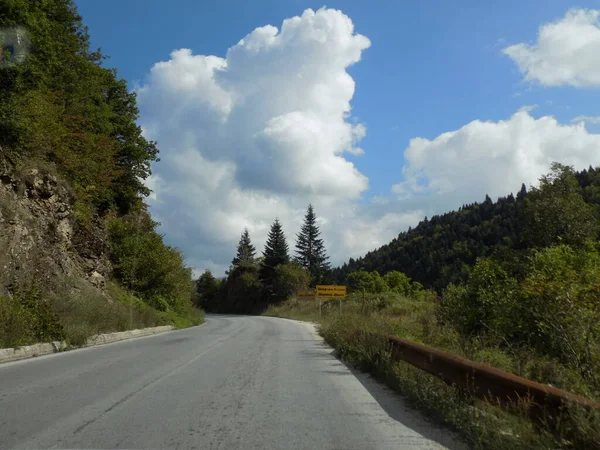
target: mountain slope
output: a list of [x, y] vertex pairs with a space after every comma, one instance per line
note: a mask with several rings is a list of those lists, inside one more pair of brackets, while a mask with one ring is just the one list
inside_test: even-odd
[[[524, 236], [524, 207], [527, 196], [527, 189], [523, 184], [516, 197], [511, 194], [494, 202], [486, 195], [484, 202], [465, 205], [458, 210], [424, 219], [413, 229], [401, 233], [390, 243], [368, 253], [363, 257], [350, 260], [342, 266], [334, 270], [335, 281], [343, 283], [349, 273], [358, 270], [377, 271], [382, 275], [392, 270], [400, 271], [429, 288], [440, 290], [450, 283], [465, 281], [471, 268], [479, 257], [500, 253], [505, 255], [526, 248]], [[583, 190], [585, 201], [600, 204], [600, 168], [591, 168], [576, 173], [576, 177]]]

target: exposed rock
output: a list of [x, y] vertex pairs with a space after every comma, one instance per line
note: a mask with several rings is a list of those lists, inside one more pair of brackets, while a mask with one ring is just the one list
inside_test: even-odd
[[103, 289], [105, 288], [106, 282], [105, 277], [96, 271], [94, 270], [88, 278], [91, 284], [98, 288]]
[[74, 277], [86, 280], [99, 289], [105, 289], [107, 276], [111, 269], [107, 253], [107, 237], [101, 222], [97, 220], [88, 229], [76, 223], [73, 213], [74, 198], [66, 186], [55, 175], [44, 169], [30, 169], [19, 174], [0, 165], [0, 296], [10, 295], [10, 286], [16, 282], [27, 286], [35, 277], [47, 284], [61, 277]]

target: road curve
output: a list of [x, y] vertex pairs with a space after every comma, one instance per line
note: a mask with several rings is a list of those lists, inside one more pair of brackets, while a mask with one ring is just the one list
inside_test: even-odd
[[450, 434], [432, 425], [405, 406], [397, 396], [368, 377], [350, 370], [332, 355], [332, 349], [324, 344], [309, 325], [289, 320], [264, 317], [213, 315], [201, 326], [168, 333], [0, 365], [0, 448], [106, 448], [245, 449], [418, 449], [462, 448]]

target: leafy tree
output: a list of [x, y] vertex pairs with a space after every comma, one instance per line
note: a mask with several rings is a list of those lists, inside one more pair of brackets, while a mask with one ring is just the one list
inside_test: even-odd
[[171, 309], [182, 312], [190, 304], [193, 287], [191, 280], [191, 269], [185, 267], [183, 255], [178, 250], [163, 243], [162, 238], [155, 230], [158, 223], [153, 221], [147, 213], [143, 211], [118, 219], [113, 217], [109, 220], [108, 225], [111, 247], [111, 258], [114, 268], [114, 275], [123, 284], [141, 297], [145, 302], [159, 310]]
[[478, 261], [473, 270], [466, 285], [449, 285], [444, 294], [440, 316], [442, 320], [451, 324], [463, 334], [469, 336], [491, 332], [494, 337], [507, 335], [507, 331], [517, 332], [508, 324], [516, 312], [514, 303], [517, 281], [510, 277], [498, 263], [490, 258], [483, 258]]
[[517, 322], [524, 340], [540, 352], [556, 357], [578, 369], [580, 373], [590, 379], [595, 379], [596, 386], [600, 387], [600, 305], [598, 291], [600, 284], [600, 255], [597, 243], [576, 250], [566, 245], [561, 245], [536, 251], [530, 258], [530, 273], [521, 284], [519, 292]]
[[252, 244], [250, 238], [249, 233], [247, 228], [245, 228], [241, 236], [237, 249], [237, 253], [232, 262], [233, 267], [242, 266], [250, 266], [254, 265], [255, 261], [255, 248]]
[[377, 271], [374, 271], [370, 273], [365, 271], [352, 272], [348, 277], [348, 285], [351, 292], [360, 292], [364, 291], [370, 293], [380, 293], [390, 290], [387, 284]]
[[386, 273], [383, 278], [390, 290], [398, 293], [404, 295], [409, 295], [412, 293], [411, 280], [404, 274], [400, 272], [396, 271], [391, 271]]
[[273, 294], [276, 301], [281, 301], [289, 298], [298, 291], [306, 289], [309, 285], [310, 281], [310, 277], [307, 271], [297, 263], [292, 262], [290, 263], [281, 264], [275, 267], [273, 281]]
[[530, 245], [534, 247], [545, 247], [555, 244], [566, 244], [580, 247], [587, 241], [597, 239], [599, 231], [598, 212], [596, 205], [587, 203], [584, 199], [582, 189], [578, 182], [572, 167], [566, 166], [553, 162], [550, 173], [541, 177], [539, 188], [531, 188], [526, 205], [526, 237]]
[[297, 236], [295, 261], [297, 262], [309, 272], [311, 279], [311, 285], [315, 285], [321, 283], [328, 275], [330, 270], [330, 266], [324, 245], [323, 240], [319, 238], [320, 232], [316, 222], [316, 216], [312, 205], [309, 205], [304, 219], [304, 223], [299, 234]]
[[214, 301], [218, 292], [219, 285], [218, 282], [213, 275], [210, 270], [206, 269], [202, 275], [198, 279], [196, 283], [196, 295], [197, 297], [196, 302], [199, 307], [210, 309]]
[[373, 278], [371, 273], [370, 273], [363, 270], [350, 273], [347, 278], [347, 282], [350, 292], [360, 292], [364, 291], [367, 292], [371, 292], [373, 282]]
[[77, 219], [89, 222], [96, 212], [103, 213], [115, 207], [123, 215], [141, 207], [141, 198], [150, 192], [143, 182], [150, 174], [150, 164], [158, 159], [156, 144], [145, 140], [136, 121], [138, 117], [135, 94], [127, 91], [126, 81], [118, 78], [115, 70], [101, 67], [105, 58], [100, 50], [90, 50], [88, 31], [72, 0], [49, 0], [32, 2], [28, 0], [3, 0], [0, 4], [0, 39], [9, 39], [11, 34], [19, 33], [20, 40], [27, 41], [27, 57], [16, 63], [2, 69], [0, 76], [0, 144], [3, 148], [2, 158], [14, 163], [28, 157], [49, 161], [70, 181], [77, 196]]

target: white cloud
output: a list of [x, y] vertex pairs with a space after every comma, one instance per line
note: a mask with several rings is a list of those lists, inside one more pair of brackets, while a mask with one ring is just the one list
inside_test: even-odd
[[583, 123], [596, 124], [600, 124], [600, 116], [593, 116], [579, 115], [571, 120], [572, 123]]
[[538, 105], [536, 104], [532, 105], [524, 105], [519, 108], [519, 111], [527, 112], [531, 112], [537, 108], [538, 108]]
[[399, 213], [395, 212], [384, 213], [378, 217], [372, 217], [368, 216], [361, 218], [356, 215], [350, 226], [341, 228], [335, 248], [343, 249], [344, 254], [339, 256], [342, 262], [351, 257], [356, 258], [387, 244], [402, 231], [416, 224], [423, 219], [426, 214], [422, 209], [416, 209]]
[[457, 130], [443, 133], [434, 139], [414, 138], [404, 152], [403, 180], [392, 188], [396, 195], [373, 197], [369, 203], [360, 201], [369, 181], [346, 156], [363, 154], [359, 144], [367, 129], [353, 117], [350, 103], [356, 87], [346, 68], [360, 61], [362, 52], [370, 46], [368, 38], [354, 33], [352, 21], [339, 11], [324, 8], [316, 12], [307, 9], [301, 16], [285, 20], [279, 30], [272, 26], [259, 27], [228, 50], [225, 57], [196, 55], [187, 49], [173, 51], [169, 60], [155, 64], [143, 85], [137, 90], [144, 136], [158, 141], [161, 159], [147, 183], [154, 191], [149, 200], [153, 216], [160, 222], [168, 243], [182, 248], [197, 275], [207, 267], [222, 276], [233, 256], [241, 231], [247, 226], [260, 253], [273, 218], [280, 218], [292, 249], [308, 203], [314, 204], [332, 262], [336, 265], [387, 243], [410, 225], [416, 225], [423, 216], [448, 211], [466, 203], [481, 200], [486, 192], [493, 198], [518, 189], [521, 183], [534, 183], [554, 159], [580, 168], [600, 163], [600, 137], [587, 131], [584, 124], [560, 125], [553, 117], [532, 118], [531, 107], [524, 107], [507, 120], [498, 122], [474, 121]]
[[493, 199], [518, 190], [522, 182], [535, 185], [541, 174], [548, 172], [551, 162], [556, 161], [582, 169], [591, 165], [600, 165], [600, 135], [589, 133], [583, 124], [566, 125], [558, 123], [554, 117], [546, 116], [535, 119], [527, 111], [519, 110], [507, 120], [496, 122], [474, 121], [457, 130], [443, 133], [431, 140], [419, 137], [412, 139], [404, 155], [406, 164], [403, 170], [403, 181], [393, 186], [393, 190], [402, 200], [414, 202], [420, 198], [422, 203], [437, 212], [451, 210], [463, 204], [481, 200], [486, 193]]
[[570, 85], [577, 87], [595, 87], [600, 86], [600, 24], [599, 18], [600, 11], [596, 10], [570, 9], [563, 18], [555, 22], [547, 23], [540, 27], [536, 44], [532, 45], [521, 43], [507, 47], [502, 51], [517, 63], [526, 80], [531, 81], [535, 80], [546, 86]]
[[[352, 118], [350, 102], [356, 85], [345, 69], [360, 60], [362, 52], [371, 45], [367, 38], [354, 32], [352, 21], [340, 11], [324, 8], [317, 11], [307, 10], [299, 17], [285, 19], [280, 30], [270, 25], [256, 29], [229, 49], [225, 57], [197, 55], [187, 48], [173, 51], [169, 60], [155, 64], [137, 91], [143, 129], [146, 137], [158, 141], [161, 159], [148, 183], [154, 191], [149, 200], [152, 214], [160, 223], [169, 243], [182, 248], [196, 271], [210, 268], [221, 273], [227, 268], [242, 230], [246, 225], [258, 250], [262, 249], [269, 227], [276, 216], [282, 221], [292, 248], [295, 234], [299, 228], [307, 205], [311, 201], [322, 220], [322, 231], [334, 263], [343, 262], [356, 247], [350, 240], [339, 238], [341, 230], [358, 220], [352, 203], [368, 188], [368, 179], [346, 158], [346, 154], [359, 155], [364, 152], [357, 144], [365, 135], [366, 127]], [[400, 217], [391, 216], [376, 226], [382, 240], [397, 234], [392, 224], [403, 221]]]

